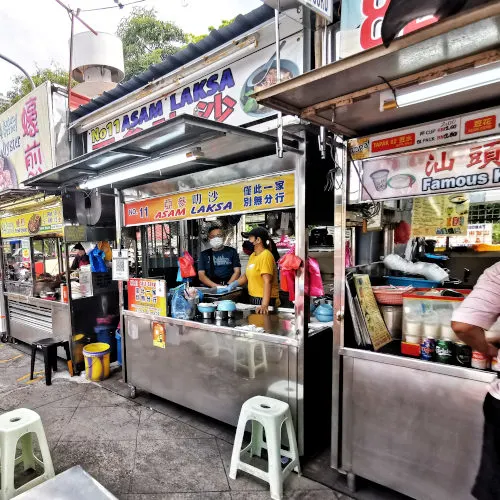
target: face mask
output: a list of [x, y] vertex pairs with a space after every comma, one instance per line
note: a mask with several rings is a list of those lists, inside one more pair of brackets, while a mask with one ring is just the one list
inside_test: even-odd
[[210, 245], [214, 250], [223, 246], [223, 238], [221, 237], [216, 237], [209, 240]]

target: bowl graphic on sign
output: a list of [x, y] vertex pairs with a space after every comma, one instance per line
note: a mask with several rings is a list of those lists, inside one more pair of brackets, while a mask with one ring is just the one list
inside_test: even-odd
[[376, 171], [371, 174], [370, 175], [374, 184], [376, 190], [379, 191], [384, 191], [387, 187], [387, 181], [389, 172], [390, 171], [386, 169], [382, 169]]
[[390, 178], [386, 183], [393, 189], [403, 189], [412, 187], [416, 180], [415, 176], [408, 174], [399, 174]]

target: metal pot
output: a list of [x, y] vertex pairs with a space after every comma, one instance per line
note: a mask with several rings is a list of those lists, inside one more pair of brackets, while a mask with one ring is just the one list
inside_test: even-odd
[[380, 308], [383, 318], [391, 336], [394, 339], [402, 339], [402, 323], [403, 311], [402, 306], [386, 305], [381, 305]]

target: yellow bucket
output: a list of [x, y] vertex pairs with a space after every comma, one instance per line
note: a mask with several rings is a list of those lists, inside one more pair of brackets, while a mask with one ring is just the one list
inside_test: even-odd
[[110, 369], [110, 345], [106, 343], [101, 343], [99, 342], [86, 345], [83, 349], [83, 353], [85, 361], [86, 378], [93, 381], [101, 381], [109, 377]]
[[72, 337], [73, 343], [73, 357], [75, 365], [84, 362], [83, 350], [85, 342], [85, 334], [77, 334]]

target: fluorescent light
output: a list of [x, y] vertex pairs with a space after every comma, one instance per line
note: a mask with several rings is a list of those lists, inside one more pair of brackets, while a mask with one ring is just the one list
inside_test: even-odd
[[401, 107], [424, 102], [457, 93], [500, 82], [500, 63], [492, 63], [479, 68], [473, 68], [462, 71], [456, 74], [445, 76], [437, 80], [398, 90], [396, 90], [396, 95], [397, 105]]
[[91, 189], [103, 186], [115, 184], [115, 183], [150, 173], [186, 163], [199, 159], [201, 155], [198, 151], [196, 154], [190, 153], [180, 153], [142, 162], [136, 166], [91, 178], [79, 185], [80, 189]]

